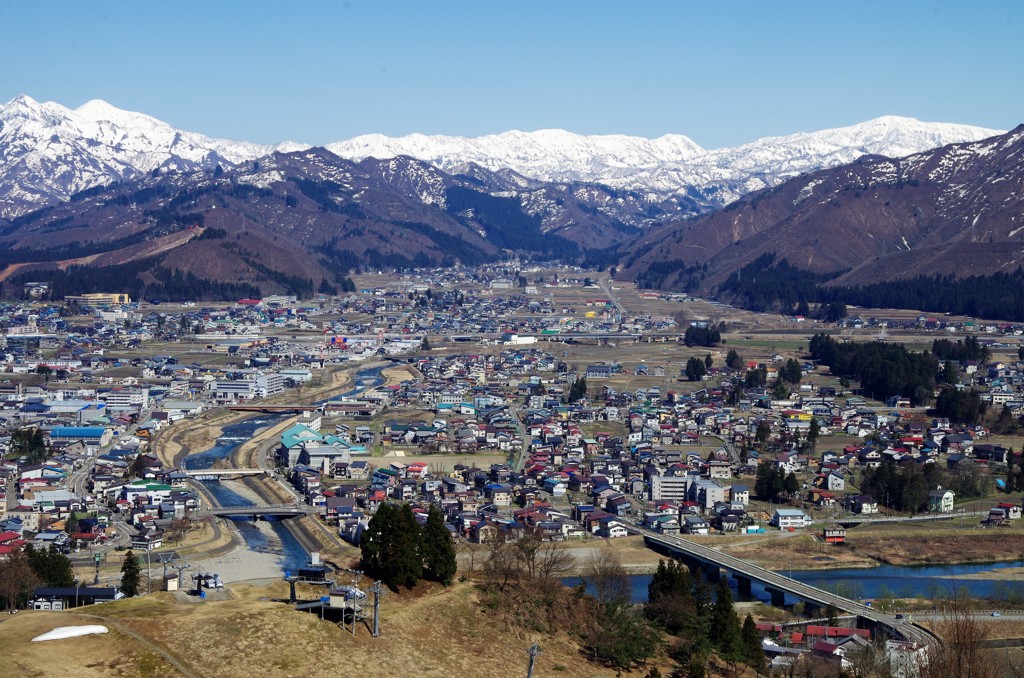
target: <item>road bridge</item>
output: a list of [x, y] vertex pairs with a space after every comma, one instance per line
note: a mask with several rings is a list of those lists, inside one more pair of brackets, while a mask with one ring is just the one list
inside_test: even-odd
[[275, 505], [256, 505], [220, 506], [205, 508], [194, 513], [199, 516], [218, 516], [222, 517], [231, 516], [254, 517], [298, 517], [316, 512], [315, 507], [298, 504], [277, 504]]
[[249, 404], [247, 405], [230, 405], [227, 409], [238, 412], [271, 413], [297, 413], [317, 410], [322, 406], [315, 404]]
[[191, 478], [202, 480], [209, 479], [218, 479], [224, 476], [248, 476], [261, 475], [267, 472], [265, 469], [257, 468], [212, 468], [208, 469], [194, 469], [180, 471], [185, 475]]
[[930, 645], [938, 642], [937, 638], [927, 630], [903, 620], [869, 607], [861, 603], [795, 580], [752, 563], [686, 539], [661, 535], [641, 528], [629, 527], [632, 532], [644, 535], [646, 544], [656, 550], [676, 556], [693, 567], [701, 569], [712, 580], [719, 579], [722, 570], [730, 571], [737, 582], [741, 595], [750, 595], [753, 582], [761, 584], [770, 595], [772, 604], [778, 606], [785, 605], [787, 595], [819, 610], [831, 606], [840, 611], [855, 615], [873, 628], [880, 629], [892, 636], [911, 641]]

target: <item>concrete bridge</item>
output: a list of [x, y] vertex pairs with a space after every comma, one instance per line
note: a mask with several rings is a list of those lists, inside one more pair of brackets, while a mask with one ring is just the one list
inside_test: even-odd
[[267, 470], [256, 468], [212, 468], [210, 469], [194, 469], [181, 471], [184, 475], [198, 480], [215, 479], [225, 476], [252, 476], [265, 474]]
[[315, 507], [298, 504], [278, 504], [276, 505], [252, 505], [230, 506], [219, 506], [206, 508], [196, 511], [197, 515], [203, 516], [207, 515], [225, 517], [230, 516], [255, 517], [278, 517], [282, 518], [295, 517], [316, 513]]
[[803, 602], [813, 610], [823, 610], [830, 605], [838, 610], [855, 616], [866, 625], [898, 638], [925, 644], [934, 644], [939, 640], [932, 634], [924, 629], [855, 601], [803, 583], [736, 557], [683, 538], [662, 535], [638, 528], [630, 528], [633, 532], [643, 534], [647, 545], [655, 550], [674, 556], [685, 562], [693, 569], [702, 571], [710, 580], [717, 581], [725, 570], [735, 578], [741, 595], [750, 596], [753, 582], [761, 584], [769, 594], [773, 605], [784, 606], [787, 597]]
[[245, 405], [230, 405], [227, 409], [238, 412], [269, 413], [298, 413], [318, 410], [322, 406], [314, 404], [247, 404]]

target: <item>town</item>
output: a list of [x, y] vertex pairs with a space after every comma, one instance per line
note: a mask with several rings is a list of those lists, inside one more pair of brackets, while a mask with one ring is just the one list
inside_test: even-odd
[[[851, 669], [853, 650], [877, 638], [893, 666], [917, 662], [935, 633], [909, 629], [901, 612], [876, 617], [867, 591], [832, 602], [718, 560], [708, 545], [777, 572], [780, 553], [794, 570], [867, 558], [857, 535], [889, 525], [957, 525], [967, 531], [992, 530], [1007, 551], [988, 555], [1014, 561], [1024, 492], [1018, 438], [1024, 406], [1023, 326], [903, 312], [846, 314], [834, 321], [748, 312], [681, 294], [649, 292], [578, 269], [510, 262], [498, 265], [357, 276], [355, 293], [305, 300], [280, 296], [218, 304], [132, 300], [117, 291], [49, 300], [46, 284], [26, 285], [24, 302], [4, 307], [3, 512], [0, 516], [0, 557], [9, 563], [25, 550], [65, 553], [74, 569], [74, 584], [11, 578], [1, 593], [10, 609], [59, 610], [123, 598], [123, 554], [132, 554], [145, 569], [144, 585], [126, 593], [219, 589], [239, 581], [285, 576], [279, 560], [255, 569], [242, 563], [250, 539], [235, 527], [269, 517], [303, 559], [325, 557], [337, 578], [359, 565], [359, 548], [382, 504], [408, 505], [421, 529], [436, 509], [459, 554], [459, 572], [468, 579], [487, 576], [483, 562], [498, 545], [531, 538], [566, 551], [619, 542], [648, 553], [632, 569], [649, 572], [668, 555], [717, 580], [723, 569], [736, 579], [739, 597], [758, 600], [750, 585], [763, 585], [763, 604], [830, 610], [831, 623], [806, 622], [792, 633], [769, 617], [757, 621], [767, 668], [783, 671], [807, 661]], [[821, 337], [856, 343], [902, 344], [944, 354], [944, 387], [973, 396], [974, 411], [929, 409], [941, 392], [873, 394], [867, 376], [859, 384], [813, 355], [823, 346]], [[566, 577], [584, 574], [581, 565], [563, 569]], [[235, 438], [230, 428], [256, 421]]]

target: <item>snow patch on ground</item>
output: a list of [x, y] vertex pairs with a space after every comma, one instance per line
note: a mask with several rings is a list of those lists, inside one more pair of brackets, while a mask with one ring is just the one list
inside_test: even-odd
[[58, 627], [48, 632], [32, 638], [32, 642], [36, 642], [65, 639], [94, 634], [103, 634], [108, 633], [108, 627], [101, 625], [83, 625], [81, 626], [74, 626]]

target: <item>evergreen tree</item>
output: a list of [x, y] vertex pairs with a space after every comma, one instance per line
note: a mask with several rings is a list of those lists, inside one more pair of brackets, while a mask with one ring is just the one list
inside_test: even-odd
[[788, 473], [783, 480], [783, 491], [790, 497], [795, 497], [799, 490], [799, 482], [795, 473]]
[[420, 347], [422, 351], [427, 351], [431, 350], [431, 346], [426, 336], [423, 337]]
[[786, 383], [782, 378], [778, 378], [776, 381], [772, 391], [772, 398], [778, 400], [783, 400], [788, 398], [790, 394], [790, 390]]
[[692, 635], [693, 641], [693, 651], [699, 654], [705, 653], [709, 646], [711, 627], [711, 621], [713, 613], [713, 604], [711, 598], [711, 593], [702, 577], [695, 577], [693, 585], [694, 617], [693, 615], [694, 631]]
[[744, 649], [742, 644], [740, 623], [734, 609], [731, 592], [726, 578], [721, 578], [718, 583], [715, 600], [710, 617], [709, 639], [721, 653], [724, 658], [732, 660], [741, 659], [744, 655]]
[[409, 505], [398, 506], [388, 502], [380, 506], [364, 532], [360, 545], [363, 567], [372, 576], [380, 577], [388, 586], [395, 587], [400, 586], [413, 587], [423, 575], [423, 560], [420, 549], [421, 532]]
[[704, 364], [706, 369], [710, 370], [713, 365], [713, 357], [709, 352], [704, 359]]
[[29, 563], [38, 577], [46, 586], [57, 587], [65, 587], [74, 586], [75, 579], [71, 563], [68, 557], [51, 546], [46, 549], [36, 549], [30, 544], [24, 549]]
[[587, 396], [587, 384], [585, 375], [574, 380], [567, 395], [567, 403], [574, 403]]
[[759, 674], [764, 672], [766, 668], [766, 664], [760, 636], [752, 616], [748, 613], [745, 618], [741, 630], [741, 642], [743, 649], [744, 661], [750, 666]]
[[788, 384], [799, 384], [802, 378], [802, 369], [800, 363], [796, 360], [790, 357], [783, 366], [780, 372], [780, 378]]
[[455, 547], [450, 533], [445, 525], [442, 513], [438, 508], [432, 505], [429, 510], [422, 541], [423, 571], [425, 579], [439, 582], [447, 586], [451, 583], [457, 569]]
[[692, 590], [690, 573], [686, 566], [674, 560], [665, 561], [661, 560], [648, 586], [648, 600], [645, 606], [645, 615], [665, 628], [669, 633], [677, 634], [691, 625], [696, 609]]
[[755, 433], [755, 442], [762, 444], [767, 443], [771, 435], [771, 428], [769, 423], [762, 419], [757, 425]]
[[128, 550], [125, 555], [121, 569], [122, 577], [120, 588], [123, 594], [128, 597], [133, 597], [139, 595], [141, 574], [138, 561], [132, 550]]
[[688, 359], [685, 368], [685, 374], [690, 381], [697, 381], [702, 379], [707, 373], [707, 367], [704, 361], [694, 355]]
[[731, 370], [738, 371], [742, 370], [745, 364], [743, 359], [735, 349], [730, 349], [727, 355], [726, 364]]
[[815, 450], [817, 440], [820, 435], [820, 425], [816, 417], [812, 417], [810, 427], [808, 433], [808, 441], [812, 450]]

